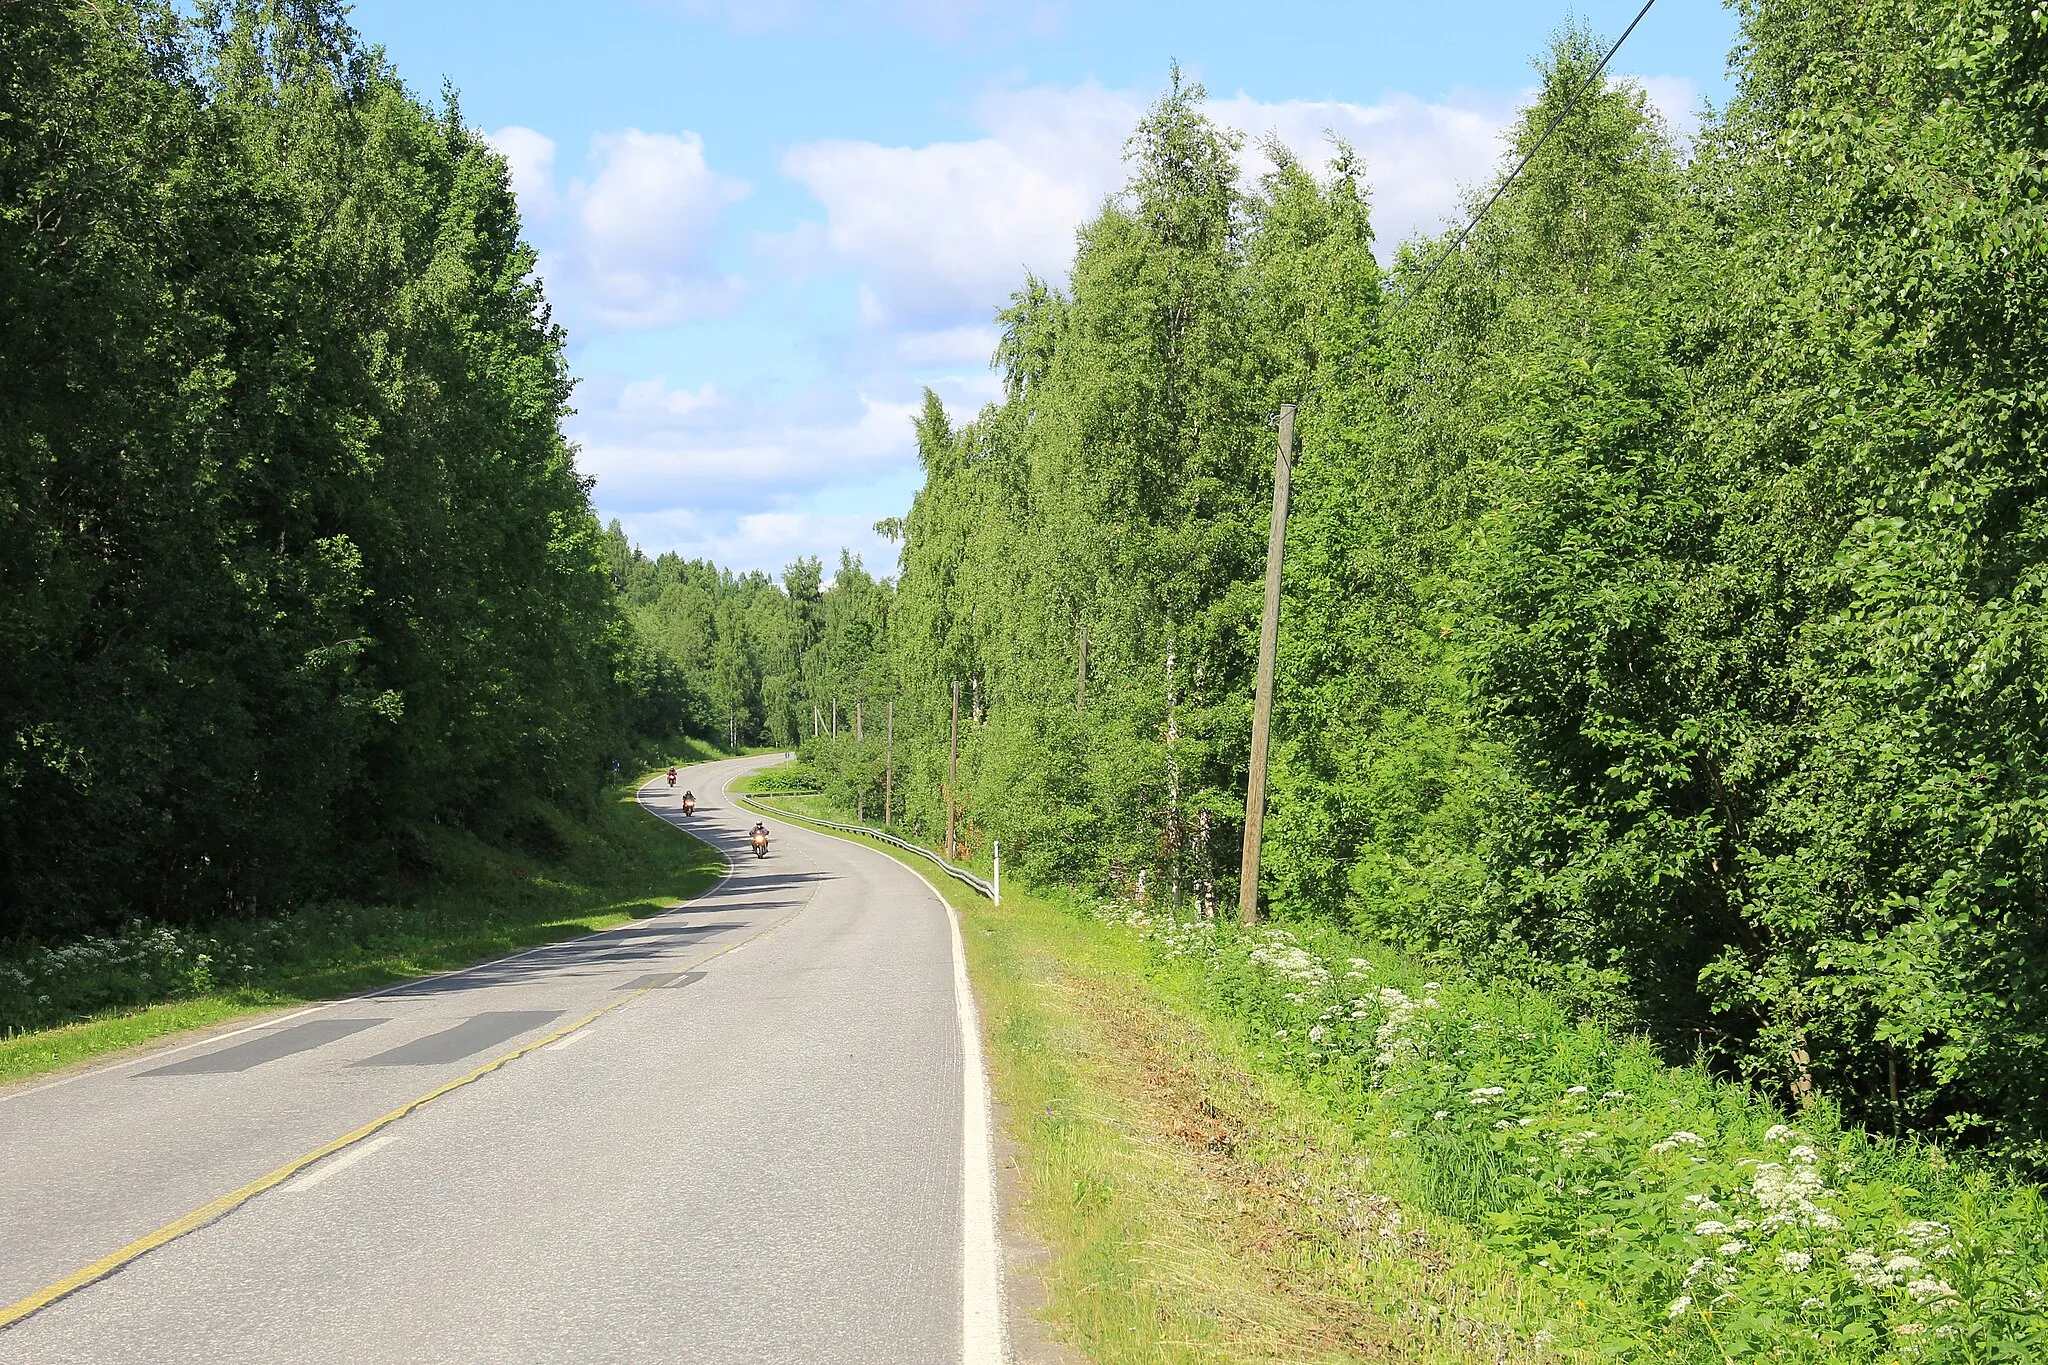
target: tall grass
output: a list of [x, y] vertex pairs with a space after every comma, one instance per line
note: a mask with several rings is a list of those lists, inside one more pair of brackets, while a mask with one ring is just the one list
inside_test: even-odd
[[1896, 1141], [1844, 1124], [1823, 1097], [1795, 1115], [1696, 1066], [1669, 1067], [1646, 1043], [1574, 1019], [1553, 1001], [1516, 986], [1431, 975], [1403, 955], [1332, 930], [1273, 925], [1249, 932], [1112, 903], [1094, 911], [1147, 943], [1156, 961], [1197, 971], [1206, 1007], [1236, 1028], [1261, 1064], [1291, 1073], [1363, 1139], [1384, 1151], [1395, 1194], [1464, 1223], [1565, 1305], [1552, 1329], [1557, 1343], [1632, 1359], [1976, 1362], [2048, 1359], [2048, 1214], [2038, 1189], [1997, 1168], [1914, 1141]]

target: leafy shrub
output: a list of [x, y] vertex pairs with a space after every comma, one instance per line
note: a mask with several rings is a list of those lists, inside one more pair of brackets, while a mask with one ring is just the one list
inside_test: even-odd
[[1114, 903], [1097, 912], [1145, 937], [1162, 961], [1193, 964], [1210, 998], [1267, 1061], [1291, 1071], [1390, 1154], [1413, 1199], [1472, 1228], [1585, 1314], [1556, 1328], [1561, 1339], [1676, 1360], [1911, 1361], [2038, 1360], [2048, 1353], [2048, 1212], [2037, 1190], [1974, 1158], [1957, 1159], [1918, 1141], [1893, 1141], [1845, 1124], [1823, 1098], [1795, 1116], [1699, 1067], [1668, 1067], [1648, 1044], [1571, 1018], [1555, 1002], [1523, 989], [1426, 978], [1412, 960], [1331, 930], [1268, 926], [1248, 933]]

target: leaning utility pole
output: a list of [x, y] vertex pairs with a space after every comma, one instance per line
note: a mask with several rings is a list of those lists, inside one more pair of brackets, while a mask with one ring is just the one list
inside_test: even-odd
[[1273, 501], [1266, 574], [1264, 605], [1261, 624], [1246, 803], [1239, 902], [1240, 921], [1247, 926], [1257, 923], [1260, 855], [1265, 796], [1286, 521], [1289, 504], [1296, 406], [1291, 403], [1280, 406]]
[[893, 698], [887, 702], [887, 739], [885, 769], [885, 805], [884, 828], [892, 826], [893, 809]]
[[951, 682], [951, 735], [949, 749], [949, 774], [947, 792], [946, 858], [949, 863], [956, 858], [957, 755], [960, 690], [960, 682], [956, 679]]
[[1079, 627], [1077, 653], [1076, 712], [1085, 712], [1085, 685], [1087, 673], [1087, 629], [1085, 623]]

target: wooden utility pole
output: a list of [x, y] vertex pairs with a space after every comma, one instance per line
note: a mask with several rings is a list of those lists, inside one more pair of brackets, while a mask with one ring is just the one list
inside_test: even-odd
[[1079, 629], [1077, 654], [1076, 712], [1085, 711], [1085, 686], [1087, 671], [1087, 629], [1084, 623]]
[[957, 679], [951, 682], [951, 735], [949, 747], [949, 773], [947, 793], [946, 859], [951, 863], [956, 855], [957, 757], [959, 710], [961, 685]]
[[884, 828], [892, 826], [893, 810], [893, 698], [887, 702], [887, 740], [885, 766], [885, 807]]
[[856, 705], [855, 728], [855, 739], [856, 745], [862, 744], [863, 738], [863, 714], [864, 702], [857, 699]]
[[1263, 611], [1261, 625], [1246, 804], [1239, 902], [1240, 921], [1247, 926], [1257, 924], [1260, 853], [1265, 796], [1286, 521], [1289, 506], [1296, 406], [1290, 403], [1281, 405]]
[[830, 721], [830, 736], [836, 738], [837, 733], [837, 723], [838, 717], [836, 696], [831, 700]]

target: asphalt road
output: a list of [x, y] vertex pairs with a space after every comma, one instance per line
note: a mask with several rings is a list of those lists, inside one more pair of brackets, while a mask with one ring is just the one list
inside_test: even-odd
[[[752, 818], [721, 793], [725, 780], [766, 760], [738, 760], [685, 770], [701, 801], [689, 828], [729, 853], [734, 869], [712, 892], [680, 908], [618, 929], [267, 1022], [255, 1028], [0, 1095], [0, 1306], [18, 1303], [154, 1233], [163, 1243], [0, 1331], [0, 1362], [624, 1361], [997, 1363], [1003, 1350], [983, 1086], [954, 924], [919, 877], [873, 851], [783, 827], [764, 861], [745, 849]], [[525, 1046], [533, 1049], [414, 1108], [182, 1235], [165, 1235], [212, 1204]], [[641, 796], [658, 813], [682, 823], [679, 799], [657, 780]]]

